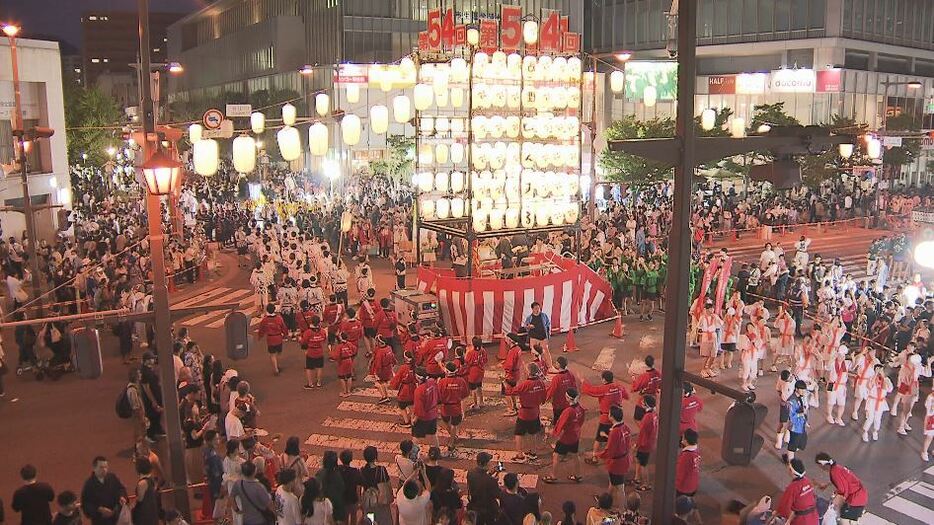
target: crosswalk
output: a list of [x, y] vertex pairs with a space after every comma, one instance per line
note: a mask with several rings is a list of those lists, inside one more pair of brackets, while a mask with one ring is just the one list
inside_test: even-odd
[[[213, 306], [230, 303], [238, 303], [236, 310], [246, 315], [250, 320], [250, 325], [254, 326], [261, 318], [256, 312], [254, 295], [252, 289], [219, 287], [208, 290], [186, 299], [172, 304], [172, 308], [179, 308], [205, 306]], [[214, 310], [198, 314], [193, 314], [176, 320], [176, 323], [186, 327], [197, 327], [217, 329], [223, 327], [227, 315], [231, 312], [227, 310]]]
[[864, 525], [928, 525], [934, 522], [934, 466], [926, 468], [920, 479], [906, 481], [898, 485], [887, 494], [882, 504], [870, 508], [870, 511], [859, 522]]

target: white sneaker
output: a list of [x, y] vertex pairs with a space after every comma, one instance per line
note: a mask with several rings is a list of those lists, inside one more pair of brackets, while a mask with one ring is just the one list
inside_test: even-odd
[[835, 424], [835, 420], [830, 416], [827, 416], [826, 419], [827, 423], [833, 425]]
[[928, 453], [925, 451], [926, 452], [922, 452], [921, 455], [922, 460], [926, 462], [930, 460]]
[[835, 421], [838, 426], [846, 426], [842, 419], [841, 418], [837, 418], [836, 421]]
[[911, 431], [912, 429], [913, 428], [909, 425], [908, 424], [906, 420], [906, 423], [904, 425], [904, 429], [907, 431]]
[[759, 371], [758, 369], [758, 376], [760, 377], [764, 376], [764, 371], [760, 369]]
[[869, 443], [869, 438], [868, 433], [864, 432], [862, 435], [862, 441], [865, 442]]
[[700, 375], [705, 378], [707, 378], [711, 377], [709, 372], [708, 369], [703, 369]]
[[873, 441], [878, 441], [879, 437], [879, 435], [877, 431], [874, 431], [872, 437]]
[[907, 431], [903, 428], [899, 428], [896, 432], [900, 435], [907, 435]]
[[855, 412], [853, 412], [851, 416], [851, 419], [854, 421], [858, 421], [859, 419], [858, 414]]

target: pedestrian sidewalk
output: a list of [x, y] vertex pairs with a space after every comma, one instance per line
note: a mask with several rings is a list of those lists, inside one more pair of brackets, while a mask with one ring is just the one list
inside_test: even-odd
[[871, 508], [871, 512], [867, 512], [859, 522], [864, 525], [928, 525], [934, 523], [934, 465], [925, 469], [920, 478], [906, 481], [900, 484], [887, 494], [882, 504]]

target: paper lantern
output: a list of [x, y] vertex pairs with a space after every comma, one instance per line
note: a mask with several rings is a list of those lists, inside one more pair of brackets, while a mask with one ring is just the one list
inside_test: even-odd
[[442, 198], [437, 200], [435, 204], [435, 213], [438, 219], [445, 219], [449, 218], [450, 214], [450, 199]]
[[469, 27], [466, 32], [466, 36], [467, 42], [470, 46], [478, 46], [480, 37], [479, 29], [475, 27]]
[[507, 62], [507, 67], [511, 72], [516, 71], [521, 72], [522, 62], [523, 58], [517, 53], [512, 53], [507, 56], [506, 64]]
[[526, 45], [533, 45], [537, 43], [539, 35], [539, 28], [538, 23], [534, 20], [526, 20], [523, 25], [523, 40]]
[[879, 139], [875, 138], [870, 138], [867, 142], [867, 155], [871, 158], [876, 160], [882, 158], [882, 143]]
[[510, 229], [514, 229], [519, 227], [520, 217], [520, 208], [512, 206], [507, 208], [505, 214], [505, 222], [506, 228]]
[[448, 89], [450, 74], [450, 69], [447, 67], [440, 67], [440, 64], [435, 70], [432, 84], [434, 92], [436, 96], [440, 93], [448, 91]]
[[341, 128], [343, 141], [346, 145], [351, 146], [358, 144], [361, 137], [361, 133], [362, 127], [360, 118], [354, 114], [346, 114], [341, 121]]
[[415, 109], [418, 111], [424, 111], [431, 105], [433, 96], [432, 87], [426, 84], [416, 84], [413, 90], [413, 98]]
[[474, 138], [479, 139], [485, 139], [488, 133], [488, 128], [487, 124], [488, 120], [486, 116], [480, 115], [478, 116], [474, 116], [471, 123], [474, 134]]
[[468, 81], [469, 71], [466, 60], [460, 57], [454, 57], [450, 63], [450, 81], [457, 83], [465, 83]]
[[558, 206], [553, 206], [551, 213], [551, 224], [557, 226], [563, 225], [565, 221], [565, 216], [563, 208]]
[[251, 128], [252, 132], [256, 134], [262, 134], [265, 130], [265, 115], [260, 112], [253, 112], [250, 117]]
[[610, 85], [611, 91], [615, 93], [619, 93], [623, 92], [624, 88], [625, 80], [625, 75], [623, 71], [615, 70], [610, 73]]
[[580, 81], [581, 77], [582, 67], [582, 61], [577, 56], [568, 58], [568, 68], [571, 82], [576, 82]]
[[330, 96], [326, 93], [319, 93], [315, 95], [315, 109], [316, 113], [320, 116], [327, 116], [330, 111]]
[[463, 162], [464, 158], [464, 145], [460, 143], [456, 142], [451, 145], [450, 150], [450, 159], [452, 163], [457, 164]]
[[847, 159], [851, 157], [854, 151], [854, 144], [845, 143], [838, 146], [838, 150], [839, 154], [842, 158]]
[[409, 98], [404, 95], [399, 95], [393, 98], [393, 112], [394, 120], [398, 123], [405, 123], [409, 121], [411, 117], [411, 103]]
[[346, 96], [347, 102], [351, 103], [355, 103], [359, 102], [360, 96], [360, 88], [358, 84], [346, 84]]
[[232, 151], [233, 163], [235, 170], [239, 173], [248, 174], [254, 171], [256, 164], [256, 149], [255, 140], [250, 136], [246, 135], [242, 135], [235, 138], [232, 143]]
[[548, 80], [550, 75], [552, 62], [552, 57], [545, 55], [540, 57], [537, 62], [535, 74], [535, 80]]
[[460, 118], [452, 118], [449, 125], [450, 127], [450, 131], [454, 134], [461, 134], [465, 131], [464, 127], [465, 120]]
[[401, 59], [399, 63], [399, 73], [400, 79], [410, 79], [415, 77], [416, 73], [416, 67], [414, 62], [411, 57], [406, 56]]
[[277, 142], [282, 158], [286, 161], [294, 161], [300, 157], [302, 150], [299, 133], [298, 129], [287, 125], [279, 130], [277, 134]]
[[329, 133], [326, 125], [320, 122], [317, 122], [309, 127], [309, 146], [312, 155], [318, 156], [322, 156], [326, 154], [328, 149], [328, 137]]
[[445, 91], [440, 92], [435, 95], [435, 103], [438, 108], [442, 108], [448, 106], [449, 91], [445, 90]]
[[501, 138], [505, 131], [505, 119], [500, 115], [495, 115], [489, 119], [488, 124], [489, 134], [494, 138]]
[[565, 223], [569, 224], [573, 224], [577, 222], [579, 215], [579, 208], [577, 204], [573, 203], [568, 205], [565, 211]]
[[471, 102], [474, 108], [481, 109], [489, 107], [490, 103], [490, 95], [488, 86], [485, 84], [476, 84], [473, 88], [471, 99]]
[[701, 126], [703, 130], [709, 131], [713, 129], [715, 125], [716, 117], [716, 110], [708, 108], [702, 111], [701, 116]]
[[461, 218], [464, 216], [465, 208], [465, 203], [463, 199], [458, 197], [450, 200], [450, 213], [451, 217], [456, 218]]
[[420, 144], [418, 152], [418, 161], [420, 165], [425, 166], [433, 164], [433, 147], [429, 144]]
[[464, 190], [465, 186], [465, 176], [463, 172], [455, 171], [450, 174], [450, 190], [455, 193], [458, 193]]
[[567, 88], [567, 96], [568, 100], [567, 104], [568, 108], [580, 108], [581, 102], [581, 89], [577, 86], [571, 86]]
[[528, 86], [524, 86], [521, 91], [521, 103], [524, 108], [529, 109], [537, 107], [538, 91], [534, 87]]
[[447, 133], [450, 129], [450, 120], [446, 117], [439, 116], [435, 120], [435, 128], [438, 133]]
[[514, 115], [511, 115], [506, 118], [505, 123], [505, 135], [509, 138], [518, 138], [521, 127], [521, 122], [518, 116]]
[[493, 208], [490, 212], [489, 216], [490, 224], [490, 228], [493, 230], [498, 230], [503, 228], [504, 224], [505, 210], [501, 208]]
[[537, 58], [533, 55], [527, 55], [523, 58], [522, 65], [522, 74], [524, 78], [528, 79], [532, 79], [536, 70], [537, 64]]
[[731, 120], [730, 126], [731, 132], [732, 137], [737, 138], [742, 138], [746, 136], [746, 132], [745, 119], [741, 117], [736, 117]]
[[554, 59], [552, 63], [550, 77], [551, 75], [552, 80], [559, 81], [567, 81], [567, 58], [560, 56]]
[[648, 85], [644, 88], [643, 95], [643, 99], [645, 106], [650, 107], [656, 106], [657, 98], [657, 90], [655, 86]]
[[377, 134], [382, 134], [387, 132], [389, 123], [389, 117], [388, 108], [383, 105], [375, 105], [370, 108], [370, 126], [372, 131]]
[[219, 147], [217, 141], [210, 139], [202, 139], [192, 144], [192, 155], [195, 172], [203, 176], [209, 176], [213, 175], [217, 172], [219, 165]]
[[282, 106], [282, 115], [283, 123], [287, 126], [292, 126], [296, 123], [297, 112], [296, 107], [289, 103]]
[[445, 164], [449, 161], [448, 156], [449, 150], [447, 144], [443, 143], [440, 143], [435, 146], [435, 159], [438, 164]]
[[392, 66], [388, 66], [381, 71], [378, 75], [380, 89], [384, 92], [388, 92], [392, 90], [393, 86], [398, 77], [398, 70]]
[[535, 210], [535, 222], [538, 227], [543, 227], [548, 225], [550, 218], [550, 212], [548, 204], [539, 204]]
[[419, 126], [420, 130], [423, 134], [432, 134], [434, 131], [434, 118], [429, 116], [425, 116], [420, 118]]
[[418, 189], [422, 192], [428, 192], [432, 191], [434, 182], [434, 177], [433, 173], [429, 172], [423, 172], [416, 175]]
[[473, 63], [474, 65], [478, 64], [482, 64], [486, 65], [486, 64], [490, 63], [490, 56], [486, 53], [481, 51], [474, 54]]
[[190, 143], [194, 144], [202, 139], [203, 131], [203, 127], [199, 124], [191, 124], [188, 129], [189, 139]]
[[488, 213], [484, 210], [472, 210], [472, 217], [473, 227], [474, 231], [481, 233], [487, 231], [487, 223]]
[[422, 216], [426, 219], [431, 219], [435, 218], [435, 201], [432, 199], [423, 199], [420, 204], [420, 212]]
[[451, 105], [455, 108], [462, 108], [464, 101], [464, 92], [463, 88], [456, 87], [458, 88], [452, 88], [450, 92], [450, 99]]

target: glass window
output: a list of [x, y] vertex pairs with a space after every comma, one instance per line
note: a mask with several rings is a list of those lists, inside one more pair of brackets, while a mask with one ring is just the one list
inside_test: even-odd
[[873, 10], [873, 27], [872, 31], [877, 35], [883, 35], [883, 31], [885, 19], [884, 13], [885, 9], [885, 2], [881, 2], [877, 0], [868, 0], [872, 6]]
[[789, 3], [786, 1], [779, 1], [775, 3], [775, 16], [774, 23], [776, 32], [787, 31], [790, 27], [790, 20]]
[[730, 0], [729, 5], [729, 10], [726, 14], [729, 20], [728, 35], [739, 35], [742, 33], [743, 11], [743, 0]]
[[809, 13], [807, 0], [791, 0], [791, 24], [790, 26], [792, 30], [805, 30], [807, 27], [807, 20]]
[[[809, 14], [808, 27], [811, 29], [817, 29], [825, 27], [826, 0], [810, 0], [809, 5]], [[845, 12], [844, 15], [845, 24], [847, 17]]]
[[698, 37], [705, 38], [710, 38], [713, 33], [714, 5], [714, 0], [708, 0], [699, 4], [699, 17], [697, 31]]
[[728, 0], [716, 0], [714, 7], [715, 18], [714, 19], [714, 36], [727, 36], [727, 32], [728, 20], [732, 18], [730, 13], [728, 11]]
[[773, 14], [775, 7], [775, 0], [759, 0], [758, 5], [758, 26], [756, 32], [759, 33], [773, 33]]
[[856, 32], [862, 32], [864, 27], [864, 16], [865, 11], [864, 0], [850, 0], [853, 5], [853, 30]]
[[752, 34], [756, 32], [757, 24], [757, 8], [758, 0], [744, 0], [743, 17], [743, 23], [742, 32], [745, 34]]

